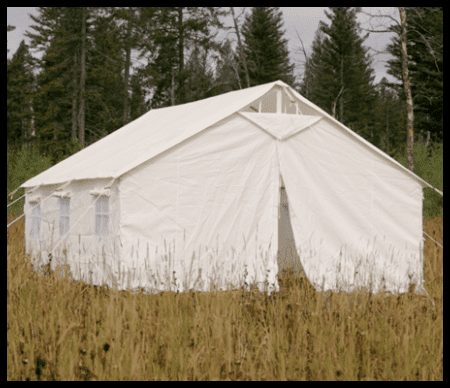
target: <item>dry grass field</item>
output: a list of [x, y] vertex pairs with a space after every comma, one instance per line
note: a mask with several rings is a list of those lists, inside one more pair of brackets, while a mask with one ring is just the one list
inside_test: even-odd
[[[425, 288], [430, 296], [411, 293], [395, 296], [391, 294], [382, 295], [319, 293], [303, 278], [296, 279], [289, 273], [280, 280], [280, 291], [269, 296], [256, 290], [177, 294], [168, 292], [152, 295], [113, 290], [87, 285], [51, 271], [44, 276], [37, 275], [23, 252], [23, 218], [7, 230], [7, 380], [322, 380], [443, 380], [443, 250], [430, 240], [426, 240], [424, 254]], [[443, 219], [436, 217], [423, 222], [425, 231], [439, 242], [443, 242]], [[15, 217], [7, 216], [8, 224]]]

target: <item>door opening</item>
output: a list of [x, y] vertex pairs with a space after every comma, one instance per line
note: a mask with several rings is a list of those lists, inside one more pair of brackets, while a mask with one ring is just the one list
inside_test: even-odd
[[278, 225], [278, 262], [279, 272], [282, 276], [289, 268], [293, 271], [296, 277], [300, 276], [304, 276], [304, 271], [295, 245], [295, 241], [290, 220], [288, 198], [282, 177], [281, 176], [280, 199], [280, 203]]

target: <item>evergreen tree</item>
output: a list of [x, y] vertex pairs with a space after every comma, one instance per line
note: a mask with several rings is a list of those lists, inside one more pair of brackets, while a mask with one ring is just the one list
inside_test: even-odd
[[410, 52], [412, 58], [413, 64], [411, 68], [411, 76], [415, 78], [412, 87], [412, 92], [415, 97], [416, 113], [416, 124], [419, 131], [424, 137], [428, 131], [431, 132], [434, 142], [443, 142], [443, 7], [416, 7], [410, 13], [410, 17], [411, 23], [414, 27], [411, 32], [411, 39], [417, 43], [412, 48]]
[[219, 46], [218, 50], [219, 54], [216, 64], [216, 75], [215, 80], [214, 95], [217, 95], [229, 92], [234, 90], [238, 90], [242, 89], [242, 84], [239, 77], [239, 57], [237, 52], [231, 46], [231, 42], [226, 38]]
[[321, 21], [319, 26], [320, 32], [316, 34], [307, 73], [310, 99], [324, 110], [333, 115], [340, 121], [375, 144], [379, 143], [379, 135], [375, 126], [376, 119], [373, 112], [376, 95], [373, 83], [375, 73], [371, 67], [371, 61], [363, 44], [368, 35], [361, 37], [361, 29], [356, 19], [358, 8], [348, 7], [330, 7], [330, 12], [324, 12], [331, 22], [330, 26]]
[[[7, 32], [9, 32], [15, 30], [16, 27], [15, 26], [7, 25]], [[10, 51], [7, 47], [7, 53]]]
[[35, 78], [32, 71], [34, 64], [33, 59], [24, 40], [22, 41], [18, 49], [11, 59], [7, 64], [7, 144], [11, 146], [18, 147], [31, 140], [34, 130], [33, 121], [33, 110], [32, 95], [36, 85]]
[[78, 138], [82, 145], [92, 143], [121, 126], [121, 118], [123, 110], [123, 80], [120, 74], [123, 67], [117, 29], [106, 17], [100, 17], [97, 9], [78, 7], [39, 7], [40, 15], [32, 18], [38, 24], [31, 27], [38, 33], [28, 33], [33, 47], [45, 52], [39, 66], [42, 70], [38, 77], [38, 90], [35, 96], [35, 110], [41, 151], [52, 155], [55, 162], [71, 154], [72, 139]]
[[147, 112], [147, 104], [145, 100], [145, 94], [143, 90], [142, 83], [138, 73], [131, 75], [131, 80], [130, 87], [131, 91], [130, 106], [130, 120], [132, 121], [138, 118]]
[[[414, 121], [415, 133], [426, 138], [429, 130], [434, 141], [439, 143], [443, 138], [443, 7], [405, 7], [406, 14], [407, 36], [408, 65], [411, 90], [414, 102]], [[400, 33], [400, 26], [393, 26], [389, 29], [397, 33], [387, 49], [394, 58], [388, 62], [389, 68], [388, 73], [400, 81], [400, 95], [402, 99], [406, 98], [403, 90], [402, 63]]]
[[[132, 50], [140, 47], [140, 42], [142, 39], [143, 29], [143, 19], [142, 14], [144, 7], [104, 7], [108, 15], [106, 19], [108, 24], [114, 26], [116, 38], [118, 37], [117, 43], [123, 51], [124, 62], [123, 63], [124, 72], [123, 81], [124, 86], [123, 93], [123, 111], [122, 124], [125, 125], [130, 121], [130, 99], [131, 77], [132, 65], [131, 54]], [[145, 14], [147, 15], [152, 14], [155, 7], [145, 7]]]
[[185, 70], [188, 75], [185, 82], [186, 96], [185, 94], [186, 101], [197, 101], [211, 96], [211, 91], [214, 80], [214, 76], [212, 71], [208, 66], [208, 50], [196, 44], [193, 48], [185, 65]]
[[37, 33], [28, 32], [24, 34], [31, 39], [30, 46], [45, 53], [39, 63], [42, 71], [38, 76], [38, 88], [35, 99], [36, 120], [41, 151], [53, 156], [54, 161], [61, 159], [65, 150], [65, 145], [70, 143], [70, 138], [78, 135], [78, 120], [80, 116], [79, 108], [80, 42], [80, 31], [79, 27], [80, 7], [38, 7], [39, 16], [29, 15], [36, 24], [31, 26]]
[[[123, 31], [118, 27], [116, 19], [112, 19], [109, 14], [101, 17], [96, 9], [95, 17], [92, 23], [92, 48], [87, 51], [86, 110], [86, 132], [88, 143], [96, 141], [113, 132], [125, 124], [124, 120], [125, 98], [125, 76], [127, 64], [127, 51], [123, 46]], [[129, 96], [125, 99], [129, 100]]]
[[[237, 58], [239, 58], [237, 62], [241, 64], [243, 68], [245, 76], [246, 86], [249, 87], [251, 86], [250, 81], [245, 55], [242, 42], [240, 28], [238, 22], [238, 16], [237, 18], [234, 11], [234, 7], [230, 7], [231, 15], [233, 20], [235, 33], [237, 38], [237, 46], [236, 50], [238, 54]], [[245, 7], [243, 7], [243, 11], [245, 14]], [[239, 79], [239, 83], [240, 85], [240, 81]], [[241, 85], [240, 88], [241, 90]]]
[[[287, 40], [283, 38], [284, 33], [282, 30], [283, 25], [282, 14], [278, 7], [253, 7], [250, 14], [246, 18], [242, 28], [242, 35], [244, 39], [244, 52], [250, 79], [251, 86], [254, 86], [278, 80], [280, 80], [294, 87], [295, 79], [293, 72], [294, 66], [290, 64], [289, 53], [287, 46]], [[240, 79], [243, 85], [246, 85], [244, 69], [241, 68], [240, 75]]]
[[220, 26], [219, 18], [221, 11], [216, 7], [159, 7], [149, 17], [148, 22], [150, 26], [144, 39], [154, 45], [156, 52], [147, 53], [148, 65], [141, 71], [149, 85], [153, 86], [154, 92], [151, 104], [153, 108], [181, 104], [189, 101], [186, 84], [189, 74], [185, 67], [185, 54], [197, 45], [206, 48], [210, 45], [213, 39], [210, 28], [214, 25]]
[[303, 95], [326, 111], [332, 114], [331, 109], [332, 103], [329, 101], [334, 101], [336, 95], [332, 88], [329, 85], [335, 81], [335, 76], [330, 63], [327, 57], [324, 53], [324, 43], [325, 37], [322, 29], [317, 29], [311, 48], [311, 56], [308, 62], [305, 66], [305, 72], [300, 87], [302, 96]]
[[405, 102], [399, 98], [397, 90], [388, 83], [387, 78], [383, 78], [376, 88], [377, 92], [377, 97], [375, 107], [376, 116], [377, 120], [376, 124], [379, 129], [380, 136], [380, 140], [377, 146], [392, 157], [403, 154], [405, 150], [405, 141], [406, 113]]

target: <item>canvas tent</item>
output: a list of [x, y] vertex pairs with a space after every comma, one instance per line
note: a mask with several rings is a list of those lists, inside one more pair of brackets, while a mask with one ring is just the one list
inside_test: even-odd
[[153, 110], [26, 182], [25, 225], [26, 249], [36, 263], [45, 262], [52, 253], [52, 267], [65, 257], [75, 278], [125, 289], [140, 287], [153, 290], [209, 290], [211, 279], [222, 289], [252, 284], [278, 291], [277, 275], [279, 254], [288, 251], [282, 246], [283, 226], [280, 216], [290, 220], [289, 250], [294, 261], [299, 260], [305, 275], [318, 290], [351, 291], [362, 286], [371, 288], [375, 292], [385, 289], [395, 293], [407, 291], [410, 283], [416, 284], [416, 291], [423, 291], [422, 188], [429, 184], [327, 114], [283, 82], [278, 81], [182, 105]]

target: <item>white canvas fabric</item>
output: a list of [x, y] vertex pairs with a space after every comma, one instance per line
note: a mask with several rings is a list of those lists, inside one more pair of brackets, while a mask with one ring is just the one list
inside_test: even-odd
[[71, 180], [119, 177], [126, 172], [166, 150], [201, 131], [249, 104], [272, 88], [274, 84], [268, 84], [228, 93], [215, 97], [173, 107], [157, 109], [150, 111], [104, 138], [24, 183], [21, 187], [31, 187], [44, 184], [62, 183]]
[[[303, 266], [311, 282], [317, 287], [334, 290], [343, 289], [347, 291], [366, 284], [372, 274], [374, 283], [374, 292], [381, 291], [381, 276], [386, 276], [386, 289], [407, 292], [409, 283], [408, 273], [413, 274], [414, 283], [421, 287], [423, 266], [422, 251], [422, 188], [420, 182], [413, 180], [405, 173], [331, 123], [325, 119], [280, 144], [280, 166], [287, 193], [296, 193], [289, 196], [291, 223]], [[337, 281], [345, 284], [337, 285]], [[358, 260], [364, 261], [358, 265]]]
[[[235, 115], [205, 130], [199, 137], [183, 143], [164, 154], [136, 168], [132, 174], [126, 174], [121, 180], [122, 211], [121, 228], [124, 253], [128, 258], [134, 246], [135, 258], [138, 253], [142, 259], [146, 254], [147, 242], [151, 251], [151, 268], [161, 260], [152, 253], [157, 246], [161, 251], [166, 245], [175, 259], [174, 268], [177, 274], [185, 273], [190, 267], [193, 251], [196, 255], [193, 265], [193, 277], [203, 276], [205, 283], [209, 275], [218, 280], [221, 287], [226, 280], [234, 285], [248, 272], [248, 281], [264, 281], [267, 274], [275, 281], [276, 267], [276, 244], [274, 224], [278, 215], [276, 196], [278, 185], [274, 177], [277, 173], [276, 149], [270, 136], [239, 116]], [[140, 247], [136, 250], [138, 238]], [[265, 258], [266, 251], [271, 254]], [[202, 275], [197, 271], [202, 268]]]
[[[278, 290], [277, 242], [281, 175], [288, 195], [292, 230], [301, 263], [308, 279], [319, 290], [350, 291], [362, 287], [372, 288], [375, 293], [385, 289], [394, 293], [407, 291], [410, 283], [416, 284], [416, 292], [423, 292], [422, 221], [422, 188], [430, 185], [341, 124], [282, 82], [278, 81], [184, 105], [154, 110], [23, 184], [27, 188], [26, 249], [45, 260], [60, 235], [51, 230], [50, 225], [60, 225], [59, 202], [62, 196], [70, 199], [70, 233], [58, 247], [64, 247], [75, 278], [125, 289], [140, 287], [151, 290], [210, 290], [211, 280], [222, 289], [256, 283], [260, 289]], [[39, 239], [30, 238], [33, 222], [31, 196], [41, 198], [42, 233]], [[108, 221], [108, 235], [97, 236], [102, 217]], [[107, 213], [98, 213], [98, 202], [104, 197], [108, 198]], [[59, 196], [52, 194], [58, 187], [69, 181]], [[52, 252], [55, 260], [62, 255]]]

